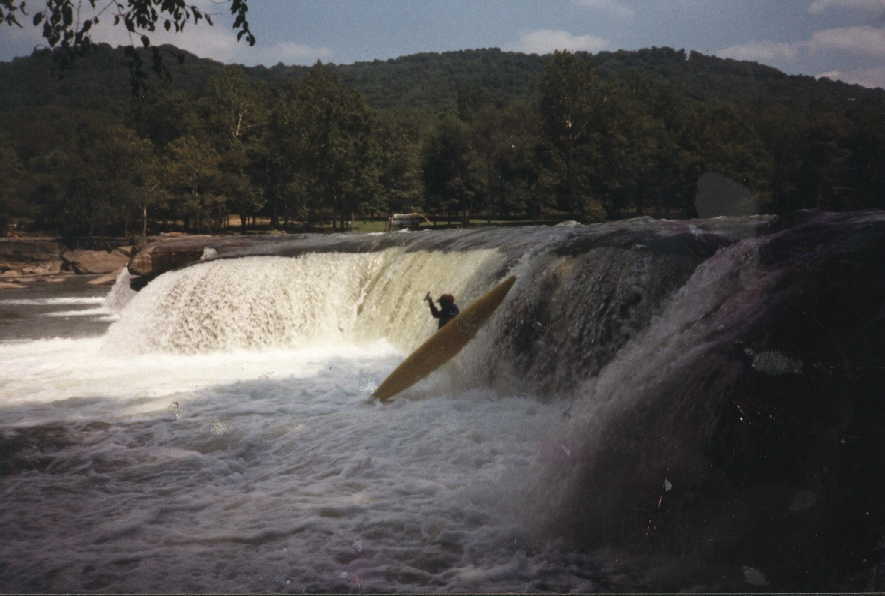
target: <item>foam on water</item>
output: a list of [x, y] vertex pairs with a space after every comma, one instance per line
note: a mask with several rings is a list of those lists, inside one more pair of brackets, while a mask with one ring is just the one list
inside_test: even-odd
[[499, 260], [491, 250], [471, 255], [315, 255], [302, 259], [260, 258], [208, 263], [159, 277], [121, 309], [121, 318], [104, 337], [0, 343], [4, 374], [0, 380], [0, 438], [8, 447], [0, 492], [3, 496], [0, 584], [21, 591], [207, 592], [304, 591], [518, 591], [595, 589], [586, 560], [580, 566], [550, 545], [530, 541], [517, 503], [526, 478], [555, 450], [549, 439], [563, 423], [561, 407], [524, 396], [500, 396], [489, 390], [451, 391], [454, 366], [420, 383], [411, 396], [384, 407], [366, 400], [374, 388], [401, 359], [405, 350], [431, 333], [434, 325], [420, 301], [424, 292], [450, 290], [467, 299], [485, 289]]
[[[214, 591], [355, 590], [384, 591], [500, 589], [521, 590], [545, 585], [533, 567], [556, 567], [556, 561], [525, 541], [517, 514], [505, 505], [518, 487], [516, 480], [531, 469], [552, 427], [561, 423], [560, 409], [523, 398], [500, 399], [484, 391], [378, 406], [365, 401], [372, 388], [400, 359], [388, 345], [370, 348], [122, 358], [99, 354], [99, 340], [49, 340], [2, 347], [2, 358], [12, 365], [12, 379], [0, 385], [5, 438], [32, 437], [40, 451], [17, 462], [26, 469], [2, 482], [4, 549], [26, 565], [13, 564], [1, 573], [5, 585], [43, 590], [104, 588], [116, 591]], [[45, 428], [63, 428], [57, 444], [39, 444]], [[565, 571], [560, 588], [591, 585]]]
[[103, 305], [109, 310], [115, 313], [121, 312], [122, 308], [138, 293], [131, 288], [130, 283], [132, 277], [127, 267], [123, 267], [117, 275], [115, 282], [111, 289], [103, 300]]
[[416, 347], [434, 328], [421, 299], [427, 291], [452, 293], [466, 301], [488, 289], [503, 258], [494, 250], [479, 250], [461, 253], [413, 252], [390, 250], [377, 253], [351, 254], [310, 254], [297, 258], [273, 257], [252, 257], [207, 262], [160, 276], [128, 302], [121, 312], [121, 320], [107, 332], [106, 349], [113, 352], [146, 353], [154, 352], [199, 353], [208, 351], [364, 343], [384, 338], [405, 351]]
[[78, 309], [55, 311], [47, 313], [44, 316], [53, 317], [97, 317], [111, 323], [118, 318], [104, 306], [101, 306], [96, 308]]

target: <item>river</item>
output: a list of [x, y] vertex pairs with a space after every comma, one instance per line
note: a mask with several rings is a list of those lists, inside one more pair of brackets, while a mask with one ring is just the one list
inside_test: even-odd
[[[266, 340], [251, 346], [230, 305], [207, 337], [189, 338], [189, 350], [165, 350], [155, 344], [163, 333], [148, 316], [120, 322], [120, 313], [106, 304], [106, 290], [70, 283], [2, 293], [0, 308], [5, 314], [0, 351], [4, 372], [0, 385], [0, 420], [4, 453], [0, 587], [17, 591], [206, 592], [559, 591], [599, 589], [596, 567], [548, 542], [541, 544], [525, 534], [519, 503], [524, 477], [558, 449], [551, 434], [563, 420], [562, 404], [543, 404], [529, 395], [500, 395], [485, 389], [450, 390], [452, 372], [429, 379], [408, 398], [385, 406], [367, 401], [372, 390], [400, 360], [404, 352], [384, 339], [337, 338], [340, 320], [319, 319], [305, 347]], [[433, 323], [418, 297], [405, 317], [426, 317], [420, 333], [428, 333]], [[218, 349], [218, 336], [226, 331], [239, 342], [239, 348]], [[139, 328], [147, 323], [155, 330], [146, 339], [125, 324]], [[169, 327], [169, 337], [189, 326], [180, 323]], [[313, 272], [330, 271], [319, 264], [306, 264]], [[288, 338], [284, 321], [275, 337]]]
[[[885, 214], [872, 211], [838, 214], [810, 212], [782, 218], [723, 218], [677, 222], [644, 218], [598, 225], [269, 239], [223, 239], [203, 252], [214, 258], [161, 274], [135, 294], [124, 270], [111, 290], [91, 286], [88, 276], [0, 291], [0, 528], [0, 592], [504, 592], [880, 590], [885, 568], [877, 552], [885, 521], [885, 484], [875, 472], [885, 451], [885, 411], [880, 407], [885, 347]], [[518, 279], [497, 311], [453, 360], [385, 406], [368, 399], [376, 386], [436, 329], [422, 297], [451, 292], [462, 308], [510, 275]]]

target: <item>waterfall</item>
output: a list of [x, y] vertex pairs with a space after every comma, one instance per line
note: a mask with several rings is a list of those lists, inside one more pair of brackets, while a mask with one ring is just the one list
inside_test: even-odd
[[110, 328], [105, 339], [105, 349], [116, 352], [145, 353], [149, 352], [200, 353], [215, 351], [364, 343], [384, 339], [405, 352], [414, 348], [431, 334], [435, 324], [422, 300], [428, 290], [435, 296], [452, 292], [463, 305], [487, 290], [494, 282], [503, 257], [494, 250], [476, 250], [465, 253], [405, 252], [398, 248], [375, 253], [349, 254], [335, 253], [309, 254], [298, 257], [249, 257], [211, 261], [160, 276], [141, 292], [122, 310], [121, 319]]
[[117, 275], [115, 282], [111, 289], [104, 299], [104, 306], [113, 313], [119, 313], [128, 302], [136, 295], [135, 291], [131, 289], [130, 284], [132, 277], [127, 267], [123, 267]]
[[[134, 296], [125, 271], [106, 299], [118, 317], [103, 336], [52, 337], [0, 344], [6, 375], [0, 380], [8, 503], [4, 510], [11, 564], [0, 570], [0, 578], [20, 591], [170, 589], [194, 578], [215, 591], [519, 592], [680, 591], [740, 592], [747, 589], [880, 591], [885, 484], [878, 473], [885, 447], [882, 387], [885, 383], [885, 213], [800, 213], [776, 218], [722, 218], [679, 222], [646, 218], [588, 226], [479, 229], [410, 234], [195, 238], [147, 251], [133, 269], [146, 285]], [[387, 405], [366, 400], [373, 387], [437, 328], [422, 297], [452, 292], [462, 309], [511, 274], [518, 279], [499, 308], [455, 359]], [[78, 318], [52, 304], [88, 304], [102, 299], [38, 295], [2, 301], [38, 325]], [[118, 566], [119, 552], [129, 552], [137, 567]], [[46, 526], [46, 511], [65, 511]]]
[[225, 252], [224, 244], [218, 247], [219, 258], [161, 274], [127, 304], [103, 340], [106, 352], [140, 354], [156, 352], [192, 354], [220, 351], [365, 344], [381, 340], [408, 354], [434, 332], [436, 325], [423, 301], [424, 294], [452, 293], [462, 309], [508, 275], [517, 275], [517, 282], [502, 305], [473, 341], [450, 363], [457, 373], [449, 376], [457, 387], [487, 386], [504, 393], [530, 393], [548, 398], [573, 395], [585, 380], [595, 377], [627, 341], [643, 330], [668, 297], [687, 280], [695, 268], [719, 248], [753, 232], [761, 223], [757, 220], [706, 222], [699, 225], [642, 218], [614, 224], [547, 228], [467, 230], [442, 233], [280, 240]]

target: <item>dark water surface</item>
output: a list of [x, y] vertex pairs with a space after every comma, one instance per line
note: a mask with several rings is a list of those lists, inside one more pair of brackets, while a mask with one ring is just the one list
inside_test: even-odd
[[113, 320], [110, 311], [101, 308], [109, 289], [108, 285], [91, 283], [105, 276], [99, 275], [54, 275], [19, 278], [27, 282], [20, 288], [0, 288], [0, 340], [29, 340], [56, 337], [87, 337], [101, 335]]

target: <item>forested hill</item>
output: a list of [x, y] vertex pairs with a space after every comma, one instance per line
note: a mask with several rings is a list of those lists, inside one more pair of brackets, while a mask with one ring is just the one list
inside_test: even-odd
[[[0, 62], [0, 107], [3, 111], [42, 106], [65, 106], [124, 114], [132, 100], [130, 60], [122, 48], [114, 49], [106, 44], [96, 44], [85, 56], [77, 58], [71, 65], [61, 65], [49, 50], [36, 51], [29, 57], [16, 58], [10, 62]], [[162, 46], [160, 50], [164, 65], [170, 76], [170, 80], [177, 89], [189, 93], [196, 93], [205, 88], [211, 78], [220, 74], [224, 69], [224, 64], [208, 59], [203, 59], [171, 46]], [[163, 84], [152, 71], [152, 59], [148, 52], [140, 50], [150, 85], [159, 86]]]
[[[541, 56], [487, 49], [440, 53], [421, 53], [383, 61], [361, 62], [337, 67], [342, 78], [362, 95], [371, 106], [378, 108], [457, 109], [457, 95], [473, 94], [472, 100], [505, 103], [526, 98], [535, 92], [543, 72], [545, 59]], [[298, 75], [298, 68], [277, 66], [267, 71], [272, 80]], [[260, 68], [254, 70], [255, 74], [264, 74]]]
[[[548, 57], [489, 49], [436, 53], [422, 53], [386, 60], [331, 66], [344, 82], [356, 89], [371, 107], [382, 109], [456, 110], [459, 95], [472, 94], [474, 100], [502, 103], [534, 98]], [[655, 48], [636, 51], [601, 52], [589, 58], [602, 76], [617, 79], [641, 79], [667, 85], [673, 92], [695, 100], [752, 103], [760, 106], [779, 104], [796, 110], [829, 109], [855, 101], [885, 102], [885, 91], [805, 76], [789, 76], [771, 67], [664, 48]], [[128, 60], [123, 51], [100, 43], [90, 55], [68, 68], [60, 71], [49, 52], [36, 52], [31, 56], [0, 63], [0, 109], [58, 105], [122, 112], [131, 100]], [[223, 64], [168, 46], [161, 46], [165, 65], [177, 90], [198, 92], [225, 69]], [[253, 78], [273, 85], [304, 76], [309, 67], [279, 65], [269, 68], [261, 66], [243, 69]], [[145, 51], [144, 60], [149, 70], [150, 58]], [[161, 84], [151, 75], [152, 84]]]
[[[455, 109], [459, 90], [479, 91], [486, 99], [502, 102], [524, 99], [535, 90], [543, 70], [545, 59], [538, 56], [490, 49], [440, 53], [422, 53], [384, 61], [361, 62], [347, 65], [328, 65], [348, 84], [360, 93], [369, 105], [375, 108], [401, 108], [438, 110]], [[0, 110], [46, 105], [64, 105], [117, 111], [130, 102], [129, 60], [122, 49], [113, 49], [105, 44], [98, 44], [88, 56], [80, 59], [71, 67], [60, 70], [49, 51], [36, 52], [28, 57], [0, 63]], [[211, 78], [224, 71], [224, 65], [167, 45], [160, 48], [163, 62], [175, 87], [180, 91], [195, 92], [205, 88]], [[304, 77], [309, 67], [279, 65], [269, 68], [262, 66], [244, 68], [249, 76], [273, 86]], [[162, 84], [151, 71], [151, 55], [141, 50], [150, 85]]]
[[[138, 96], [132, 93], [129, 57], [124, 50], [100, 45], [62, 70], [54, 54], [44, 50], [0, 65], [0, 224], [11, 221], [67, 235], [130, 234], [173, 228], [214, 232], [238, 214], [244, 229], [264, 217], [275, 227], [347, 226], [354, 217], [418, 210], [438, 219], [563, 218], [591, 221], [647, 214], [668, 217], [694, 217], [700, 179], [712, 171], [740, 184], [737, 212], [784, 212], [802, 208], [849, 209], [885, 206], [885, 91], [803, 76], [789, 76], [772, 68], [667, 48], [538, 56], [488, 49], [414, 55], [345, 65], [231, 67], [166, 46], [159, 47], [168, 76], [149, 75]], [[146, 72], [152, 73], [153, 51], [138, 50]]]

